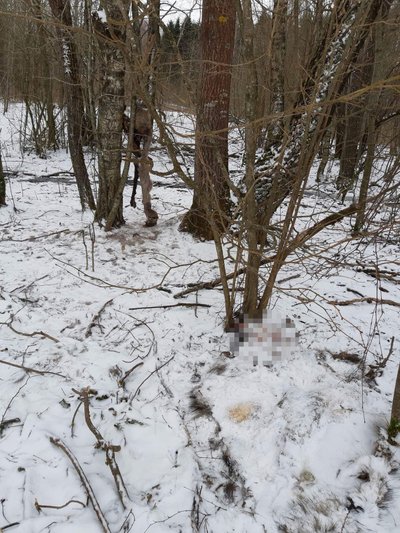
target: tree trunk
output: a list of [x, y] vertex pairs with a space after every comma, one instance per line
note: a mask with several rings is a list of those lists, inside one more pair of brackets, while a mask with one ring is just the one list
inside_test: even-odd
[[112, 227], [118, 227], [124, 224], [121, 185], [121, 161], [124, 97], [125, 62], [122, 48], [125, 46], [125, 39], [127, 16], [127, 1], [124, 0], [121, 4], [115, 0], [105, 0], [101, 3], [106, 13], [107, 23], [103, 22], [97, 17], [94, 24], [102, 54], [102, 84], [98, 110], [99, 190], [96, 217], [97, 221], [107, 220], [111, 212], [115, 212]]
[[399, 365], [394, 391], [392, 405], [391, 415], [391, 419], [388, 430], [389, 438], [394, 439], [400, 431], [400, 365]]
[[[238, 11], [239, 27], [243, 44], [243, 61], [246, 66], [245, 74], [246, 94], [245, 116], [246, 120], [245, 137], [245, 159], [246, 165], [244, 181], [247, 194], [243, 203], [246, 239], [245, 246], [248, 255], [243, 298], [243, 312], [248, 316], [253, 317], [258, 301], [258, 275], [261, 259], [257, 244], [257, 206], [253, 192], [255, 183], [254, 161], [255, 162], [259, 129], [256, 122], [259, 97], [257, 73], [254, 50], [254, 30], [251, 0], [240, 0]], [[240, 248], [238, 256], [242, 255], [244, 250]], [[229, 321], [232, 322], [232, 316], [228, 316]], [[234, 302], [234, 293], [230, 299]], [[281, 89], [283, 90], [283, 83]]]
[[[365, 107], [367, 96], [365, 95], [355, 99], [345, 105], [345, 135], [341, 157], [339, 174], [336, 185], [338, 190], [345, 195], [348, 190], [353, 186], [356, 179], [356, 171], [360, 156], [360, 145], [363, 133], [363, 124], [365, 113]], [[352, 74], [349, 85], [349, 92], [355, 92], [370, 85], [372, 80], [375, 57], [374, 51], [375, 47], [374, 39], [370, 36], [366, 44], [365, 50], [360, 56], [358, 63]]]
[[3, 170], [1, 152], [0, 153], [0, 206], [2, 206], [6, 205], [6, 191], [5, 178]]
[[[327, 32], [325, 42], [317, 49], [308, 69], [309, 74], [298, 101], [297, 108], [310, 110], [293, 116], [287, 141], [275, 149], [273, 156], [268, 152], [258, 159], [256, 166], [257, 173], [256, 196], [259, 204], [260, 226], [264, 232], [272, 215], [290, 193], [294, 185], [307, 177], [322, 137], [330, 121], [333, 99], [339, 94], [366, 39], [371, 25], [376, 19], [385, 0], [354, 1], [346, 0], [336, 0], [331, 16], [331, 23]], [[320, 61], [322, 57], [326, 58], [324, 62]], [[265, 237], [261, 233], [260, 240]]]
[[207, 240], [213, 239], [214, 231], [221, 232], [227, 226], [229, 214], [228, 155], [228, 127], [231, 75], [234, 44], [236, 15], [236, 2], [232, 0], [204, 0], [203, 5], [200, 38], [202, 59], [200, 84], [197, 111], [195, 168], [195, 186], [192, 206], [182, 221], [180, 229]]
[[283, 115], [285, 108], [285, 69], [286, 47], [286, 33], [288, 4], [288, 0], [274, 0], [273, 21], [271, 43], [271, 47], [269, 51], [269, 55], [271, 59], [270, 87], [271, 97], [271, 105], [270, 114], [272, 118], [269, 126], [267, 129], [265, 151], [270, 152], [277, 144], [281, 143], [284, 136], [284, 119]]
[[87, 206], [94, 211], [96, 206], [83, 154], [82, 135], [82, 125], [85, 117], [77, 51], [70, 29], [72, 25], [71, 8], [69, 0], [48, 0], [54, 17], [60, 21], [62, 25], [60, 31], [61, 37], [62, 57], [63, 61], [67, 100], [68, 140], [72, 164], [79, 193], [81, 205], [83, 210]]

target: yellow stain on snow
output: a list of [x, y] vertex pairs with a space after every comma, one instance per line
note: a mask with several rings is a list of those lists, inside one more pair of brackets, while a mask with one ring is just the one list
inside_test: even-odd
[[233, 422], [240, 423], [249, 419], [253, 415], [255, 411], [257, 406], [250, 402], [243, 402], [235, 405], [228, 410], [228, 416]]

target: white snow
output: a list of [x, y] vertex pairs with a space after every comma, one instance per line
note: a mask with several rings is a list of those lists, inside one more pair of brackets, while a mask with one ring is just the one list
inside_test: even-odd
[[[221, 290], [200, 291], [180, 300], [172, 297], [190, 283], [219, 276], [213, 244], [194, 241], [190, 236], [178, 232], [179, 217], [190, 204], [191, 193], [174, 178], [155, 178], [154, 203], [160, 215], [159, 226], [145, 229], [143, 211], [126, 208], [126, 226], [106, 234], [94, 224], [91, 213], [81, 214], [76, 187], [70, 174], [38, 181], [43, 175], [72, 169], [66, 152], [49, 153], [47, 160], [19, 152], [16, 114], [22, 111], [16, 104], [0, 119], [3, 166], [11, 174], [7, 186], [8, 206], [0, 210], [0, 528], [16, 522], [7, 532], [96, 533], [102, 529], [71, 461], [48, 438], [60, 438], [74, 454], [87, 477], [112, 532], [123, 531], [160, 533], [200, 531], [250, 533], [275, 532], [312, 533], [317, 531], [393, 533], [400, 530], [399, 479], [395, 471], [399, 452], [384, 441], [399, 358], [398, 307], [365, 303], [338, 308], [327, 302], [355, 298], [352, 289], [372, 298], [381, 296], [400, 302], [400, 255], [398, 244], [387, 244], [384, 238], [362, 244], [356, 241], [333, 245], [349, 233], [346, 221], [318, 236], [319, 257], [309, 256], [307, 249], [298, 252], [280, 273], [272, 308], [293, 320], [300, 338], [292, 355], [270, 367], [252, 366], [239, 357], [229, 359], [221, 353], [229, 349], [229, 336], [223, 332], [224, 304]], [[124, 510], [103, 451], [95, 448], [96, 439], [87, 426], [78, 393], [87, 386], [96, 391], [90, 401], [91, 420], [107, 442], [122, 447], [115, 455], [130, 498]], [[300, 221], [303, 228], [313, 223], [323, 209], [338, 207], [327, 184], [317, 191], [311, 179]], [[365, 371], [385, 357], [394, 335], [394, 351], [381, 375], [372, 381], [362, 380], [361, 366], [332, 357], [341, 352], [356, 354], [365, 362]], [[393, 272], [393, 277], [378, 281], [359, 267], [371, 264]], [[155, 168], [163, 171], [168, 162], [162, 149], [154, 152]], [[211, 409], [205, 416], [196, 416], [193, 397]], [[230, 413], [242, 405], [251, 405], [240, 423]], [[182, 303], [205, 303], [212, 307], [152, 307]], [[59, 509], [43, 507], [40, 513], [34, 504], [61, 506], [72, 500], [76, 502]], [[49, 373], [36, 374], [3, 363], [11, 363]], [[95, 231], [93, 256], [89, 228]], [[181, 117], [180, 132], [191, 122]], [[125, 378], [127, 371], [142, 363]]]

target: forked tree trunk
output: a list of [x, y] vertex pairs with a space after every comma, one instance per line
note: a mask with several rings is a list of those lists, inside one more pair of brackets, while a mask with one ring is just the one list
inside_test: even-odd
[[336, 0], [332, 9], [328, 30], [325, 38], [316, 51], [308, 70], [309, 74], [298, 102], [298, 114], [293, 116], [287, 138], [272, 154], [268, 153], [256, 161], [256, 185], [250, 189], [246, 187], [246, 203], [253, 195], [257, 203], [257, 241], [259, 245], [255, 247], [248, 240], [248, 264], [253, 266], [253, 275], [245, 278], [244, 295], [258, 294], [260, 278], [258, 257], [262, 257], [265, 249], [268, 227], [273, 214], [287, 196], [293, 191], [284, 222], [275, 260], [262, 294], [257, 297], [258, 305], [254, 298], [249, 298], [245, 311], [251, 316], [258, 316], [268, 306], [277, 276], [287, 256], [286, 243], [292, 231], [296, 209], [323, 135], [330, 120], [333, 102], [346, 80], [349, 71], [366, 39], [370, 25], [375, 21], [384, 0]]
[[61, 40], [61, 51], [64, 69], [65, 87], [67, 98], [68, 140], [72, 164], [79, 193], [81, 205], [83, 210], [87, 206], [94, 211], [95, 207], [95, 202], [83, 154], [82, 131], [82, 127], [85, 115], [84, 111], [83, 98], [79, 69], [79, 64], [76, 46], [71, 33], [72, 24], [71, 7], [69, 0], [48, 0], [54, 17], [62, 23], [60, 30]]
[[124, 100], [125, 61], [122, 49], [125, 45], [125, 41], [128, 4], [126, 0], [119, 2], [115, 0], [105, 0], [101, 3], [106, 13], [107, 23], [103, 22], [97, 17], [94, 24], [102, 55], [102, 81], [98, 112], [98, 137], [99, 189], [96, 220], [100, 222], [109, 218], [109, 214], [113, 212], [112, 227], [118, 227], [124, 224], [121, 182], [121, 159]]
[[[332, 13], [330, 27], [323, 42], [312, 59], [308, 70], [309, 74], [296, 107], [308, 109], [300, 114], [293, 116], [287, 141], [275, 149], [273, 156], [267, 152], [258, 160], [256, 166], [257, 174], [256, 195], [259, 206], [261, 234], [259, 239], [263, 240], [263, 233], [272, 215], [290, 193], [294, 184], [307, 177], [322, 137], [330, 121], [333, 99], [339, 94], [368, 35], [371, 24], [375, 21], [384, 3], [391, 0], [336, 0]], [[326, 59], [321, 63], [321, 55]]]
[[232, 62], [234, 45], [236, 14], [236, 2], [232, 0], [204, 0], [203, 4], [200, 40], [202, 61], [197, 113], [195, 169], [195, 186], [192, 206], [183, 219], [180, 229], [204, 239], [211, 240], [215, 231], [222, 231], [226, 227], [229, 216], [228, 153], [228, 126]]

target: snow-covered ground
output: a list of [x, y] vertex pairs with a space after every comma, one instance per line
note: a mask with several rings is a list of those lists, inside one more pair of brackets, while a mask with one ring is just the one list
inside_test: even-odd
[[[213, 244], [198, 242], [178, 231], [179, 218], [190, 204], [191, 193], [172, 178], [155, 178], [154, 203], [160, 215], [158, 226], [145, 229], [143, 212], [126, 208], [126, 226], [106, 234], [92, 223], [91, 214], [82, 215], [72, 176], [68, 153], [49, 153], [47, 160], [20, 153], [14, 108], [0, 118], [3, 165], [11, 173], [7, 187], [8, 205], [0, 211], [0, 529], [20, 533], [96, 533], [100, 531], [249, 533], [400, 532], [399, 477], [397, 471], [398, 450], [385, 439], [399, 357], [399, 307], [365, 302], [341, 307], [328, 302], [364, 297], [383, 298], [400, 302], [400, 253], [397, 245], [378, 239], [369, 242], [349, 241], [336, 248], [332, 244], [345, 237], [346, 221], [321, 234], [314, 245], [320, 247], [317, 258], [305, 248], [292, 257], [280, 274], [273, 302], [273, 311], [294, 321], [299, 340], [291, 355], [269, 367], [250, 365], [243, 356], [228, 357], [230, 339], [223, 331], [224, 308], [221, 290], [204, 290], [176, 300], [173, 296], [189, 284], [219, 276]], [[308, 191], [302, 213], [305, 227], [329, 203], [336, 205], [328, 186]], [[155, 152], [156, 164], [163, 171], [166, 154]], [[393, 337], [393, 352], [383, 368], [374, 368], [388, 355]], [[376, 268], [387, 274], [377, 281]], [[93, 491], [92, 501], [88, 501], [87, 488]], [[114, 457], [121, 473], [116, 473]]]

